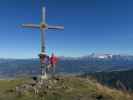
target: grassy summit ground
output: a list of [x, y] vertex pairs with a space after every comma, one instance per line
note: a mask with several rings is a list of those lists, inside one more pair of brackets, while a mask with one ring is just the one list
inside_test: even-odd
[[[111, 89], [105, 86], [100, 85], [100, 84], [95, 81], [88, 79], [78, 77], [70, 76], [57, 76], [59, 77], [51, 78], [45, 81], [41, 88], [38, 88], [37, 94], [36, 92], [35, 94], [34, 89], [31, 88], [26, 88], [26, 86], [28, 86], [30, 87], [30, 85], [33, 81], [29, 79], [24, 79], [6, 80], [0, 80], [0, 100], [133, 100], [133, 97], [130, 93], [129, 95], [126, 91], [125, 93], [114, 89]], [[18, 89], [22, 89], [24, 91], [16, 91], [16, 87], [22, 87]], [[24, 88], [24, 84], [26, 85]]]

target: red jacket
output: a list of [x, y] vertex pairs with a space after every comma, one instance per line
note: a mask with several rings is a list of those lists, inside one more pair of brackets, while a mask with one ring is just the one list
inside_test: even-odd
[[52, 64], [56, 64], [58, 60], [59, 59], [55, 56], [51, 56], [50, 59], [50, 63]]

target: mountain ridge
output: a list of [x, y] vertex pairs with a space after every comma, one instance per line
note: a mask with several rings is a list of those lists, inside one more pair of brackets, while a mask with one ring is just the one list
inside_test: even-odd
[[[57, 63], [56, 69], [56, 73], [80, 73], [93, 72], [97, 72], [104, 71], [106, 72], [118, 70], [128, 70], [133, 69], [133, 56], [127, 56], [113, 55], [112, 58], [100, 59], [102, 58], [95, 58], [90, 56], [86, 56], [78, 58], [68, 58], [62, 57], [64, 58], [59, 58], [58, 65]], [[40, 68], [39, 60], [37, 59], [0, 59], [0, 75], [6, 76], [6, 75], [10, 76], [14, 75], [13, 76], [21, 74], [35, 75], [39, 74]]]

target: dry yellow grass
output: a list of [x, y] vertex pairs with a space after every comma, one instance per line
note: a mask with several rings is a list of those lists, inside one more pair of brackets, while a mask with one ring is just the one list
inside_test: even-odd
[[82, 100], [133, 100], [133, 95], [128, 93], [129, 92], [124, 92], [104, 86], [100, 84], [96, 81], [91, 79], [82, 78], [73, 76], [62, 76], [57, 80], [53, 78], [52, 78], [47, 81], [51, 83], [50, 89], [44, 88], [42, 88], [38, 91], [42, 91], [39, 94], [35, 95], [29, 92], [26, 92], [26, 94], [20, 97], [17, 97], [15, 93], [15, 92], [10, 93], [6, 93], [6, 91], [10, 89], [14, 89], [16, 85], [21, 84], [29, 83], [27, 79], [20, 80], [18, 79], [9, 81], [7, 80], [0, 81], [0, 100], [79, 100], [77, 99]]

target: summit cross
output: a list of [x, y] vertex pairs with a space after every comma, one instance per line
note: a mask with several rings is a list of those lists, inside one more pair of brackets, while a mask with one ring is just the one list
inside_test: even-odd
[[39, 24], [22, 24], [22, 27], [27, 28], [35, 29], [39, 29], [41, 32], [41, 53], [39, 54], [41, 65], [41, 77], [42, 79], [47, 77], [46, 72], [46, 64], [42, 62], [44, 61], [41, 60], [44, 60], [46, 56], [46, 52], [45, 39], [45, 31], [48, 30], [63, 30], [64, 28], [64, 26], [49, 25], [46, 23], [46, 9], [44, 6], [42, 9], [42, 14], [41, 23]]

